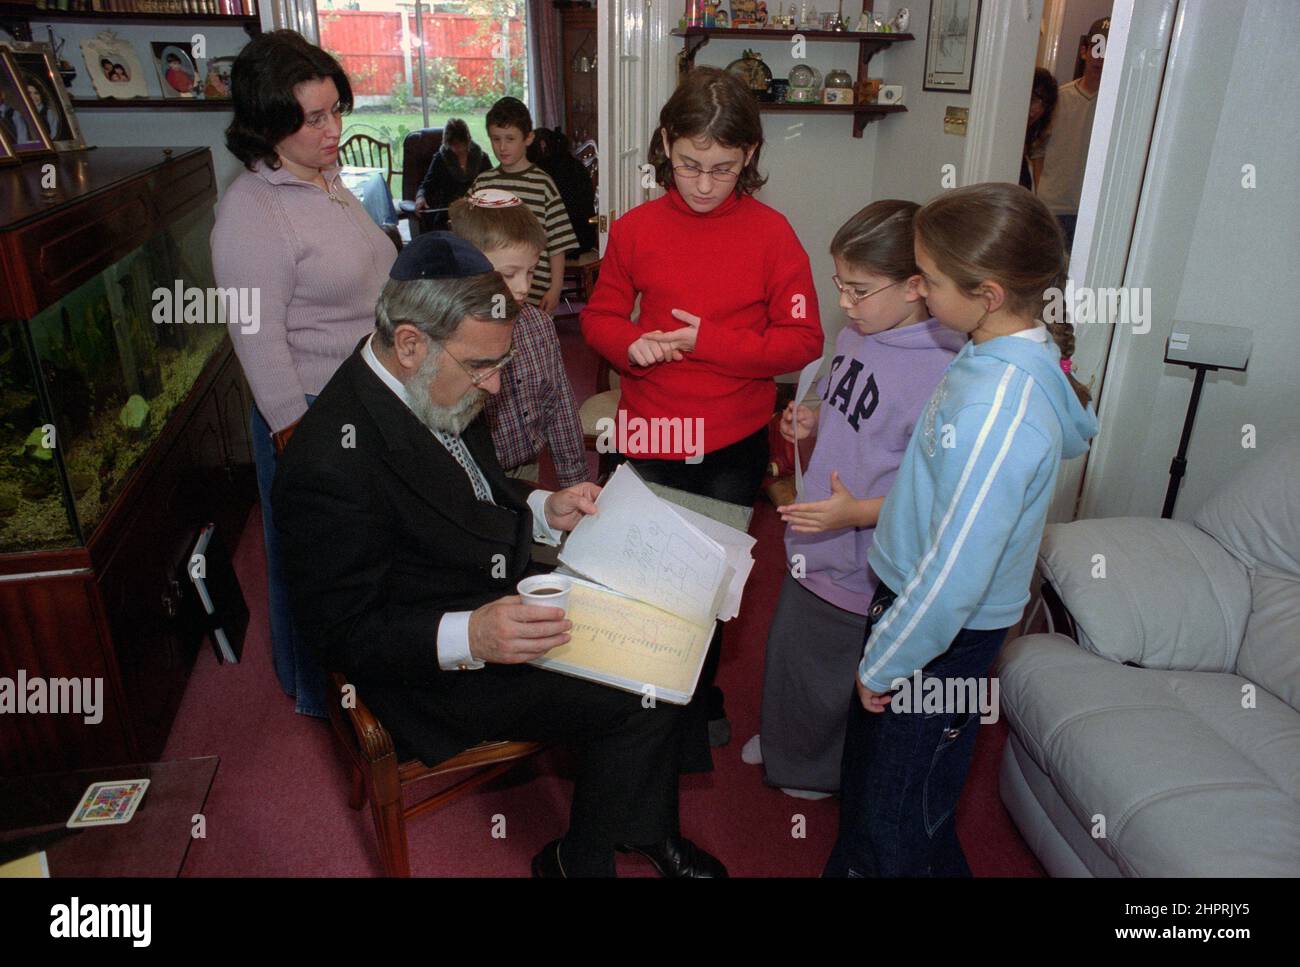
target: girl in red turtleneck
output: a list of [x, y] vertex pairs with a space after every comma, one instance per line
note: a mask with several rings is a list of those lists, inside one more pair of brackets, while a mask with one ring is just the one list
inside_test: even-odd
[[[633, 209], [613, 223], [596, 288], [580, 319], [585, 339], [621, 373], [618, 449], [644, 479], [749, 507], [755, 499], [769, 459], [766, 428], [775, 408], [775, 376], [798, 370], [823, 353], [823, 338], [808, 257], [785, 217], [751, 197], [766, 182], [757, 169], [763, 136], [757, 101], [739, 79], [716, 68], [696, 68], [686, 76], [664, 107], [647, 157], [667, 194]], [[711, 743], [720, 746], [728, 737], [720, 693], [712, 684], [720, 636], [716, 635], [692, 706], [703, 706]], [[708, 761], [687, 751], [687, 767], [704, 768]], [[641, 299], [638, 320], [631, 319], [637, 296]]]

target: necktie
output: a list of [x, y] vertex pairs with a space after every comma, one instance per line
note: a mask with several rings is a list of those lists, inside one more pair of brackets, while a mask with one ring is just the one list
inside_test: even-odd
[[475, 495], [478, 500], [494, 504], [490, 489], [484, 476], [476, 464], [460, 436], [440, 431], [436, 431], [435, 436], [465, 471], [473, 487]]

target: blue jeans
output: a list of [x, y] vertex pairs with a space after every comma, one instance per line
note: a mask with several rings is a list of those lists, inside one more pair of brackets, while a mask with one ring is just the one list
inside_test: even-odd
[[[250, 425], [263, 522], [268, 582], [268, 603], [274, 668], [282, 689], [296, 700], [296, 712], [326, 718], [324, 675], [315, 654], [298, 633], [291, 612], [287, 585], [283, 577], [280, 538], [274, 525], [270, 496], [276, 469], [277, 458], [269, 426], [255, 404], [251, 406]], [[305, 401], [310, 405], [317, 397], [308, 394]]]
[[[972, 759], [980, 718], [979, 709], [895, 712], [867, 713], [855, 693], [852, 698], [841, 769], [841, 806], [839, 834], [823, 875], [830, 877], [952, 877], [971, 876], [956, 835], [954, 814]], [[962, 629], [947, 650], [921, 670], [925, 679], [986, 678], [1008, 629], [991, 630]], [[896, 594], [882, 584], [874, 597], [866, 628], [868, 637], [873, 624], [891, 605]]]

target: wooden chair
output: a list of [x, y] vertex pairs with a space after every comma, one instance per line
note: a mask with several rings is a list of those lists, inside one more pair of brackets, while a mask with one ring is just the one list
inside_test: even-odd
[[[336, 672], [328, 675], [328, 710], [333, 729], [348, 754], [351, 778], [349, 805], [358, 811], [369, 798], [385, 876], [410, 877], [410, 869], [406, 821], [450, 802], [512, 768], [516, 763], [544, 749], [539, 743], [500, 741], [483, 743], [431, 767], [416, 759], [399, 762], [392, 738], [356, 693], [346, 708], [344, 704], [345, 689], [349, 687], [346, 677]], [[411, 806], [404, 805], [403, 790], [422, 780], [469, 771], [473, 773]]]
[[339, 150], [340, 157], [344, 165], [384, 169], [385, 181], [391, 184], [393, 172], [392, 161], [392, 150], [390, 145], [368, 135], [358, 133], [353, 135], [340, 145]]
[[566, 259], [566, 263], [562, 291], [563, 300], [554, 313], [554, 319], [574, 317], [578, 314], [571, 303], [570, 296], [582, 303], [589, 301], [599, 274], [602, 258], [598, 251], [581, 252], [575, 259]]
[[600, 435], [599, 420], [606, 419], [616, 420], [620, 397], [618, 385], [618, 375], [604, 357], [599, 357], [596, 379], [596, 394], [584, 400], [578, 410], [583, 431], [585, 449], [598, 453], [598, 482], [603, 484], [614, 468], [614, 452], [599, 452], [596, 445]]

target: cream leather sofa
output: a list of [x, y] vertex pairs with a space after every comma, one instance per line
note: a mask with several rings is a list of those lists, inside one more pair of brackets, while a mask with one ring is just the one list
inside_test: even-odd
[[1038, 559], [1049, 602], [1055, 590], [1056, 632], [1020, 637], [1007, 645], [999, 661], [1002, 711], [1012, 729], [999, 777], [1002, 797], [1031, 848], [1053, 876], [1300, 876], [1300, 440], [1298, 436], [1254, 457], [1196, 513], [1193, 523], [1140, 518], [1095, 519], [1048, 527]]

